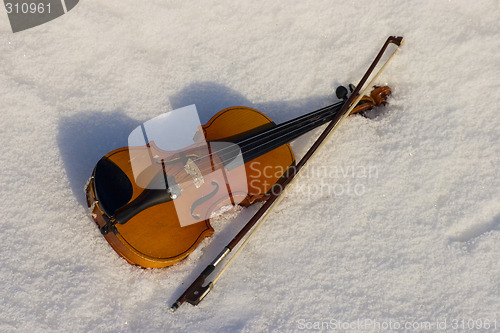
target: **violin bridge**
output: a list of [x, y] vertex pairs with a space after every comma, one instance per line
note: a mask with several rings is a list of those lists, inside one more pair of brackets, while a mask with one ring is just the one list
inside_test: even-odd
[[191, 158], [189, 158], [186, 163], [184, 167], [185, 172], [190, 176], [193, 178], [193, 182], [196, 188], [199, 188], [204, 183], [204, 179], [200, 170], [198, 167]]

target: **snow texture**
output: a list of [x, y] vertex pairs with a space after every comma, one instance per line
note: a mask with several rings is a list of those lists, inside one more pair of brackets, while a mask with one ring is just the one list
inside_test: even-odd
[[[487, 320], [500, 331], [500, 120], [499, 113], [500, 69], [500, 4], [497, 0], [381, 1], [177, 1], [84, 0], [64, 16], [35, 28], [12, 34], [4, 8], [0, 9], [1, 170], [0, 175], [0, 332], [91, 332], [281, 332], [331, 330], [374, 331], [376, 326], [356, 326], [358, 322], [401, 323], [431, 322], [433, 332], [443, 320], [451, 332], [453, 320]], [[199, 307], [186, 304], [173, 315], [168, 309], [185, 288], [235, 234], [257, 207], [229, 212], [213, 221], [216, 233], [183, 262], [166, 269], [143, 269], [129, 265], [113, 251], [87, 216], [82, 188], [96, 162], [107, 152], [126, 145], [128, 134], [139, 124], [172, 109], [196, 103], [204, 122], [226, 106], [241, 105], [257, 108], [279, 123], [337, 101], [333, 92], [337, 84], [357, 83], [389, 34], [405, 36], [405, 45], [378, 81], [393, 87], [390, 103], [373, 121], [356, 115], [346, 120], [318, 155]], [[293, 147], [300, 157], [320, 130], [294, 141]]]

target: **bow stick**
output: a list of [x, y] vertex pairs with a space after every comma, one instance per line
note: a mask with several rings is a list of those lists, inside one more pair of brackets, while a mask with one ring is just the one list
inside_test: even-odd
[[[295, 178], [308, 162], [324, 144], [326, 140], [347, 116], [348, 116], [385, 68], [390, 61], [397, 53], [403, 41], [403, 37], [389, 36], [373, 62], [350, 96], [336, 115], [315, 142], [301, 159], [297, 165], [288, 169], [286, 179], [279, 185], [281, 190], [270, 195], [266, 201], [242, 229], [228, 244], [214, 260], [210, 263], [190, 286], [185, 291], [170, 308], [172, 312], [176, 311], [185, 301], [196, 306], [207, 295], [237, 255], [265, 220], [272, 209], [275, 206], [283, 199], [283, 193], [287, 187]], [[390, 44], [395, 44], [397, 47], [371, 80], [364, 90], [360, 93], [361, 90], [372, 73]], [[222, 268], [211, 282], [204, 286], [206, 280], [213, 273], [215, 269], [223, 260], [245, 236], [251, 230], [252, 230], [238, 249]]]

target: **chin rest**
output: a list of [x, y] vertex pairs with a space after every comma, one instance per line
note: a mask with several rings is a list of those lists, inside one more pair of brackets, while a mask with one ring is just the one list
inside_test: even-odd
[[100, 208], [109, 216], [113, 216], [116, 210], [128, 203], [132, 197], [133, 189], [131, 182], [125, 173], [114, 163], [104, 156], [97, 164], [94, 171], [94, 187], [96, 195]]

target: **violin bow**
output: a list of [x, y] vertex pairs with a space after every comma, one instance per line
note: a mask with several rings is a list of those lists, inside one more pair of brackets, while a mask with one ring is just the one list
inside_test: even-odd
[[[240, 231], [224, 248], [218, 255], [202, 272], [197, 278], [184, 292], [170, 308], [171, 312], [175, 312], [183, 303], [187, 302], [193, 305], [199, 304], [215, 285], [222, 275], [249, 240], [266, 219], [271, 211], [283, 198], [283, 193], [296, 177], [301, 172], [308, 161], [313, 157], [344, 119], [350, 114], [361, 99], [367, 92], [388, 64], [397, 53], [403, 42], [403, 37], [389, 36], [369, 68], [347, 100], [336, 114], [322, 133], [301, 159], [296, 166], [289, 168], [285, 179], [280, 185], [280, 191], [273, 191], [262, 206], [252, 217]], [[384, 54], [387, 48], [391, 44], [395, 44], [397, 47], [390, 56], [375, 74], [371, 80], [366, 86], [360, 94], [360, 92]], [[219, 271], [212, 281], [205, 285], [205, 280], [214, 272], [216, 268], [223, 260], [248, 233], [248, 235], [231, 257]]]

